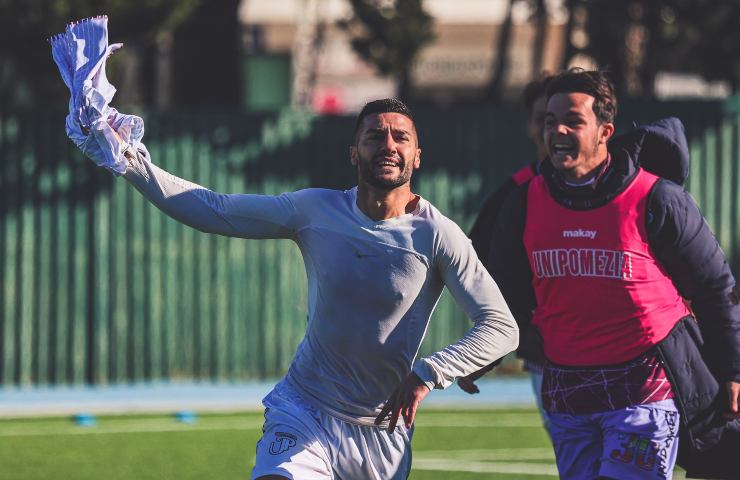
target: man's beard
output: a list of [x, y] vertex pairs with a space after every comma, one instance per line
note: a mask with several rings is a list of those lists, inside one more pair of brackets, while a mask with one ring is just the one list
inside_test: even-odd
[[598, 130], [593, 141], [592, 155], [595, 156], [598, 154], [599, 146], [599, 141]]
[[398, 169], [399, 167], [399, 173], [397, 177], [393, 178], [380, 178], [373, 173], [373, 160], [367, 161], [360, 159], [359, 165], [360, 165], [359, 171], [360, 179], [375, 188], [388, 191], [392, 190], [409, 182], [410, 180], [410, 171], [406, 171], [406, 162], [401, 158], [399, 158]]

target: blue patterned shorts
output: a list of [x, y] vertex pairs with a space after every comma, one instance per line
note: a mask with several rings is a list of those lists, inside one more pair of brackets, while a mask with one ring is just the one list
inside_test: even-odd
[[578, 414], [550, 413], [550, 431], [554, 446], [560, 478], [568, 480], [591, 480], [600, 475], [617, 479], [670, 479], [675, 465], [678, 447], [679, 415], [673, 400], [669, 399], [600, 413]]

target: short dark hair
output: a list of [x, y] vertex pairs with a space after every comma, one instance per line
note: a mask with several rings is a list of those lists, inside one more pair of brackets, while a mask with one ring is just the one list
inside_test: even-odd
[[550, 72], [543, 71], [540, 76], [540, 77], [526, 84], [523, 91], [522, 98], [525, 107], [528, 112], [531, 112], [533, 106], [538, 98], [545, 97], [548, 84], [555, 76], [549, 73]]
[[594, 97], [593, 110], [599, 123], [613, 123], [617, 113], [617, 101], [613, 84], [604, 71], [588, 71], [576, 67], [555, 76], [549, 83], [546, 90], [548, 99], [558, 93], [584, 93]]
[[405, 103], [398, 99], [392, 98], [373, 100], [365, 105], [357, 117], [355, 127], [355, 135], [357, 135], [362, 122], [365, 117], [372, 114], [385, 113], [398, 113], [406, 116], [411, 119], [415, 130], [415, 124], [413, 115], [411, 111]]

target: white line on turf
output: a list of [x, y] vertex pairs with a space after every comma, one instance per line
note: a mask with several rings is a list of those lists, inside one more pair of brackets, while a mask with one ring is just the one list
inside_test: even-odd
[[232, 420], [228, 422], [222, 421], [215, 422], [210, 420], [201, 424], [177, 424], [174, 420], [168, 421], [159, 420], [150, 422], [144, 421], [130, 425], [104, 425], [102, 420], [98, 425], [85, 427], [61, 424], [39, 427], [20, 425], [9, 428], [0, 425], [0, 437], [44, 436], [49, 435], [83, 435], [96, 434], [100, 435], [111, 434], [135, 433], [177, 432], [200, 431], [256, 430], [264, 424], [262, 419], [256, 420]]
[[484, 419], [472, 417], [468, 418], [461, 416], [433, 416], [429, 417], [421, 416], [417, 421], [417, 426], [423, 428], [427, 426], [432, 427], [450, 427], [469, 428], [492, 427], [509, 428], [513, 427], [520, 428], [542, 428], [542, 422], [540, 416], [530, 415], [507, 414], [500, 416], [493, 416]]
[[425, 470], [478, 473], [498, 473], [511, 474], [557, 476], [558, 474], [556, 466], [552, 464], [524, 463], [494, 462], [474, 462], [449, 459], [423, 459], [415, 458], [413, 462], [413, 470]]
[[509, 460], [519, 461], [520, 460], [545, 460], [554, 462], [555, 459], [553, 450], [550, 446], [546, 448], [512, 448], [490, 449], [450, 450], [424, 450], [414, 454], [414, 459], [438, 459], [482, 461]]
[[432, 413], [422, 412], [417, 419], [417, 426], [422, 427], [426, 426], [439, 427], [521, 427], [542, 428], [542, 423], [541, 418], [538, 413], [505, 413], [497, 414], [495, 413], [483, 415], [479, 414], [472, 414]]
[[[553, 452], [551, 448], [501, 448], [503, 449], [453, 450], [433, 451], [429, 450], [415, 453], [412, 468], [416, 470], [427, 470], [457, 472], [514, 474], [527, 475], [558, 476]], [[673, 474], [673, 480], [685, 480], [685, 472], [677, 468]], [[550, 461], [550, 463], [532, 463], [532, 460]]]
[[[224, 430], [250, 430], [260, 428], [264, 422], [261, 416], [253, 419], [221, 419], [211, 418], [203, 419], [192, 425], [180, 424], [168, 419], [140, 419], [130, 420], [120, 419], [108, 420], [104, 418], [98, 420], [98, 425], [89, 427], [82, 427], [61, 423], [49, 425], [35, 425], [27, 423], [22, 423], [15, 425], [11, 422], [0, 422], [0, 437], [55, 435], [115, 434], [126, 433], [137, 433], [158, 432]], [[539, 417], [535, 415], [517, 414], [503, 414], [499, 416], [492, 415], [488, 418], [482, 419], [464, 415], [433, 414], [421, 417], [417, 423], [418, 428], [441, 427], [474, 428], [541, 428]]]

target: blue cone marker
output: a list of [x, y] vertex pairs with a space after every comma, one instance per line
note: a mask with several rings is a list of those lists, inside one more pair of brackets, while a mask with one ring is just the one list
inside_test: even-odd
[[177, 411], [174, 415], [176, 421], [181, 423], [192, 424], [196, 423], [197, 419], [197, 414], [192, 411]]
[[77, 426], [81, 426], [86, 427], [93, 426], [97, 424], [97, 418], [93, 414], [85, 412], [80, 412], [82, 413], [77, 413], [72, 416], [72, 420]]

